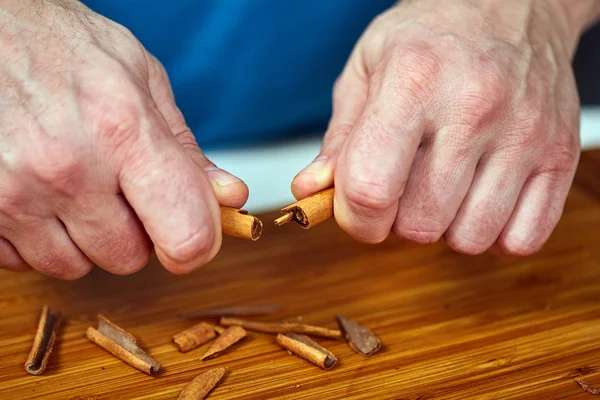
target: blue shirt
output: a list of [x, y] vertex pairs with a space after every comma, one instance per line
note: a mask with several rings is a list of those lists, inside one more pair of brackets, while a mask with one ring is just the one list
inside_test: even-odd
[[177, 103], [201, 146], [205, 148], [247, 144], [314, 131], [324, 131], [331, 111], [331, 89], [358, 38], [374, 17], [394, 4], [395, 0], [104, 0], [82, 0], [90, 8], [130, 29], [149, 51], [163, 63], [170, 77]]

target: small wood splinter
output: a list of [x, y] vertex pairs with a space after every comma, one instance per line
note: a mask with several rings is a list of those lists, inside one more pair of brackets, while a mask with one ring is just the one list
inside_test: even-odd
[[247, 211], [225, 206], [220, 206], [222, 229], [224, 235], [255, 241], [259, 239], [262, 233], [263, 225], [261, 221], [257, 218], [255, 216], [249, 215]]
[[593, 387], [588, 384], [581, 379], [579, 378], [575, 378], [575, 381], [581, 386], [583, 390], [594, 395], [599, 395], [600, 393], [600, 389]]
[[223, 317], [220, 321], [220, 324], [226, 326], [240, 326], [246, 329], [266, 333], [272, 333], [276, 334], [281, 333], [300, 333], [311, 336], [315, 336], [327, 338], [339, 339], [343, 336], [340, 330], [326, 328], [322, 327], [303, 324], [295, 322], [268, 322], [252, 321], [243, 319]]
[[223, 317], [227, 316], [230, 317], [243, 317], [262, 316], [275, 313], [283, 309], [282, 305], [277, 304], [273, 305], [243, 306], [220, 307], [208, 308], [186, 312], [181, 314], [181, 317], [188, 319]]
[[25, 368], [28, 373], [32, 375], [41, 375], [46, 369], [50, 355], [52, 352], [56, 337], [57, 332], [61, 319], [61, 313], [52, 311], [48, 306], [44, 305], [42, 310], [32, 348], [25, 364]]
[[336, 318], [341, 329], [350, 347], [356, 352], [365, 356], [370, 356], [376, 353], [381, 347], [381, 342], [369, 329], [358, 323], [341, 316], [337, 316]]
[[337, 362], [337, 358], [332, 353], [315, 342], [307, 336], [294, 333], [289, 333], [285, 334], [278, 334], [276, 338], [277, 343], [279, 344], [290, 352], [326, 370], [333, 368]]
[[135, 337], [110, 321], [101, 315], [98, 315], [98, 328], [88, 327], [87, 334], [88, 339], [112, 354], [116, 357], [137, 369], [150, 375], [155, 375], [159, 373], [161, 369], [160, 365], [146, 353], [138, 347]]
[[173, 336], [173, 341], [181, 353], [184, 353], [194, 349], [208, 342], [216, 337], [216, 331], [212, 325], [204, 322], [202, 322], [191, 327]]
[[308, 229], [325, 221], [333, 216], [333, 205], [335, 190], [333, 187], [314, 194], [285, 207], [280, 210], [284, 214], [275, 220], [275, 224], [280, 226], [289, 222], [294, 221], [304, 228]]
[[226, 371], [226, 368], [215, 368], [201, 374], [194, 378], [193, 381], [186, 385], [177, 400], [200, 400], [205, 398], [219, 382], [223, 377]]
[[233, 326], [226, 329], [221, 332], [220, 335], [213, 343], [202, 357], [201, 360], [205, 360], [210, 358], [214, 358], [233, 345], [238, 342], [246, 336], [246, 331], [241, 327], [237, 326]]

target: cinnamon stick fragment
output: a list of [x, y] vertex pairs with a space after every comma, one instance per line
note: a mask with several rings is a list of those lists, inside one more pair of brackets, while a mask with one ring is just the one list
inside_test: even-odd
[[88, 327], [87, 334], [88, 339], [109, 352], [116, 357], [137, 369], [150, 375], [155, 375], [159, 373], [161, 369], [160, 365], [146, 353], [138, 347], [135, 337], [110, 321], [102, 315], [98, 315], [98, 328]]
[[249, 215], [247, 211], [225, 206], [220, 206], [222, 229], [223, 234], [234, 237], [255, 241], [259, 239], [262, 233], [263, 225], [261, 221], [257, 218], [255, 216]]
[[300, 333], [311, 336], [315, 336], [327, 338], [338, 339], [342, 337], [341, 331], [334, 329], [330, 329], [322, 327], [309, 325], [293, 322], [265, 322], [253, 321], [236, 318], [222, 317], [219, 324], [226, 326], [240, 326], [246, 329], [266, 333]]
[[202, 357], [201, 360], [204, 360], [215, 357], [242, 339], [246, 336], [246, 331], [242, 327], [236, 326], [226, 328], [220, 335], [213, 343], [210, 347]]
[[583, 390], [594, 395], [596, 395], [600, 394], [600, 389], [593, 387], [588, 384], [581, 379], [579, 378], [575, 378], [575, 381], [581, 386]]
[[185, 353], [202, 345], [215, 338], [216, 334], [214, 327], [210, 324], [203, 322], [191, 327], [177, 334], [173, 337], [173, 341], [178, 348], [180, 352]]
[[193, 381], [186, 385], [177, 400], [199, 400], [204, 399], [223, 377], [226, 371], [226, 368], [215, 368], [197, 376]]
[[308, 229], [316, 225], [325, 221], [333, 216], [333, 204], [335, 189], [331, 188], [314, 194], [285, 207], [280, 210], [284, 214], [275, 220], [275, 224], [280, 226], [288, 222], [293, 221], [299, 224], [304, 228]]
[[337, 362], [337, 358], [330, 352], [315, 342], [307, 336], [294, 333], [288, 333], [286, 334], [278, 334], [276, 340], [280, 345], [292, 353], [326, 370], [331, 369]]
[[208, 308], [186, 312], [181, 314], [182, 317], [188, 319], [205, 318], [222, 317], [226, 316], [231, 317], [245, 317], [269, 315], [277, 312], [283, 309], [283, 305], [276, 304], [274, 305], [242, 306], [220, 307]]
[[25, 368], [28, 373], [32, 375], [41, 375], [46, 369], [50, 355], [52, 352], [55, 341], [58, 328], [62, 317], [60, 312], [53, 312], [47, 305], [43, 305], [42, 312], [38, 324], [37, 330], [31, 350], [25, 364]]
[[381, 342], [369, 329], [358, 323], [341, 316], [336, 316], [338, 323], [350, 347], [356, 352], [365, 356], [370, 356], [376, 353], [381, 347]]

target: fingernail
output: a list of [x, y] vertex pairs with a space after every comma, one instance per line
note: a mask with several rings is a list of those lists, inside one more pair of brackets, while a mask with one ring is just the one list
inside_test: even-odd
[[224, 186], [241, 181], [240, 179], [219, 168], [215, 166], [211, 166], [207, 168], [206, 167], [205, 171], [208, 177], [214, 182], [222, 186]]
[[328, 160], [327, 156], [321, 156], [317, 158], [310, 164], [301, 171], [301, 173], [309, 172], [314, 173], [319, 173], [323, 172], [323, 171], [327, 165]]

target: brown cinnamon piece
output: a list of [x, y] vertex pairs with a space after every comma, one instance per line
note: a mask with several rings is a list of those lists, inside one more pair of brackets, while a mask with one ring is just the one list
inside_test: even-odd
[[234, 237], [255, 241], [259, 239], [262, 233], [263, 225], [261, 221], [254, 216], [250, 215], [249, 216], [247, 211], [225, 206], [220, 206], [222, 229], [223, 234]]
[[278, 334], [276, 338], [277, 342], [283, 347], [292, 353], [326, 370], [331, 369], [337, 362], [337, 358], [330, 352], [315, 342], [307, 336], [294, 333], [289, 333], [285, 334]]
[[575, 381], [581, 386], [583, 390], [594, 395], [596, 395], [600, 394], [600, 389], [593, 387], [588, 384], [581, 379], [579, 378], [575, 378]]
[[328, 219], [333, 216], [333, 204], [335, 189], [331, 188], [314, 194], [285, 207], [280, 210], [284, 214], [275, 220], [275, 224], [280, 226], [290, 221], [294, 221], [301, 225], [303, 228], [308, 229]]
[[193, 381], [186, 385], [177, 400], [199, 400], [204, 399], [223, 377], [226, 371], [226, 368], [215, 368], [201, 374], [194, 378]]
[[41, 375], [45, 370], [55, 342], [57, 332], [61, 319], [61, 313], [52, 311], [47, 305], [44, 305], [42, 310], [32, 348], [25, 364], [25, 368], [28, 373], [32, 375]]
[[157, 375], [160, 371], [161, 367], [158, 363], [142, 350], [138, 347], [135, 337], [121, 328], [111, 322], [102, 315], [98, 315], [98, 328], [89, 327], [87, 331], [87, 337], [93, 342], [128, 364], [150, 375]]
[[187, 319], [206, 318], [221, 317], [225, 316], [234, 317], [245, 317], [269, 315], [277, 312], [283, 309], [283, 305], [274, 305], [243, 306], [220, 307], [208, 308], [182, 313], [181, 316]]
[[246, 331], [242, 327], [236, 326], [226, 328], [220, 335], [213, 343], [210, 347], [202, 357], [201, 360], [204, 360], [215, 357], [242, 339], [246, 336]]
[[369, 329], [353, 321], [341, 316], [336, 316], [338, 323], [350, 347], [356, 352], [365, 356], [370, 356], [376, 353], [381, 347], [381, 342]]
[[295, 322], [265, 322], [253, 321], [236, 318], [222, 317], [219, 324], [226, 326], [240, 326], [247, 329], [267, 333], [289, 333], [289, 332], [305, 334], [311, 336], [315, 336], [327, 338], [338, 339], [342, 337], [341, 331], [333, 329], [303, 324]]
[[178, 348], [180, 352], [184, 353], [204, 344], [216, 337], [216, 333], [214, 327], [210, 324], [203, 322], [191, 327], [177, 334], [173, 337], [173, 341]]

